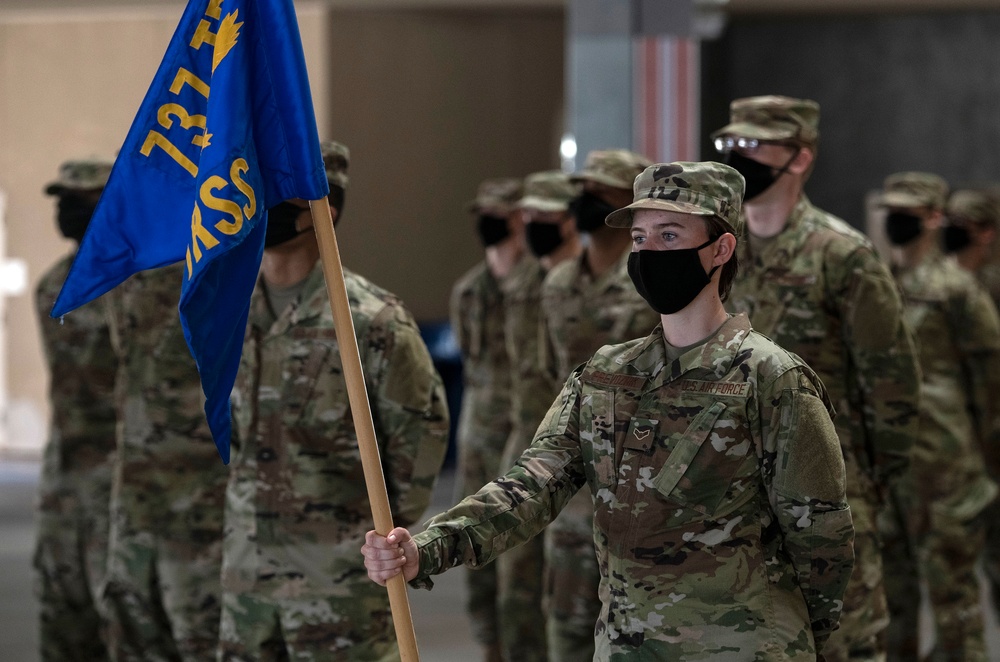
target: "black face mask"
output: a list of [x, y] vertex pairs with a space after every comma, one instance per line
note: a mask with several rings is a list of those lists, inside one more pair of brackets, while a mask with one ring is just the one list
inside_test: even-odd
[[898, 246], [906, 245], [918, 237], [921, 233], [921, 227], [922, 221], [919, 216], [903, 212], [892, 212], [887, 215], [885, 226], [886, 235], [891, 243]]
[[944, 251], [950, 253], [961, 251], [970, 245], [973, 240], [969, 231], [966, 227], [954, 225], [946, 225], [943, 230], [942, 239]]
[[525, 225], [526, 239], [529, 248], [536, 257], [544, 257], [555, 251], [563, 242], [559, 224], [552, 223], [530, 222]]
[[96, 202], [79, 196], [71, 195], [62, 195], [59, 200], [58, 205], [57, 222], [61, 233], [67, 238], [81, 242], [96, 207]]
[[641, 250], [630, 254], [627, 267], [629, 275], [637, 291], [657, 313], [667, 315], [673, 314], [686, 308], [711, 281], [712, 276], [718, 267], [706, 273], [699, 258], [699, 251], [718, 240], [714, 238], [695, 248], [670, 250]]
[[614, 205], [609, 204], [592, 193], [585, 192], [570, 202], [569, 211], [574, 216], [577, 228], [580, 232], [591, 233], [597, 229], [605, 226], [605, 218], [617, 209]]
[[478, 216], [477, 225], [477, 230], [484, 248], [497, 244], [501, 242], [510, 236], [510, 232], [507, 218], [482, 214]]
[[777, 169], [761, 163], [742, 155], [735, 150], [731, 150], [724, 158], [724, 163], [732, 167], [744, 177], [746, 184], [744, 202], [749, 201], [761, 194], [774, 184], [780, 175], [785, 173], [798, 154], [798, 149], [783, 167]]
[[308, 210], [287, 201], [284, 201], [267, 210], [267, 216], [264, 247], [269, 248], [277, 246], [293, 239], [306, 230], [296, 229], [296, 220], [300, 215]]

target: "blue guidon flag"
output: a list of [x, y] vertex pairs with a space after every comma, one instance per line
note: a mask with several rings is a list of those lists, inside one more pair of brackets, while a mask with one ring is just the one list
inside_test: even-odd
[[262, 256], [267, 208], [291, 197], [317, 201], [329, 194], [299, 34], [292, 0], [190, 0], [150, 88], [129, 131], [77, 255], [51, 314], [57, 318], [114, 288], [136, 272], [186, 261], [178, 314], [201, 378], [208, 422], [223, 462], [229, 462], [231, 425], [229, 398], [237, 374], [252, 293]]

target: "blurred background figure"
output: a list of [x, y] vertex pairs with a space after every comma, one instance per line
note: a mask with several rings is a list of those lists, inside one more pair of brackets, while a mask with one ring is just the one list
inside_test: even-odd
[[57, 199], [57, 224], [61, 235], [74, 242], [73, 249], [42, 276], [36, 292], [37, 312], [49, 375], [49, 391], [52, 413], [39, 484], [38, 525], [34, 561], [40, 612], [41, 659], [45, 662], [82, 661], [102, 662], [109, 659], [105, 639], [105, 622], [100, 613], [108, 542], [108, 517], [115, 438], [114, 384], [117, 365], [102, 301], [94, 301], [57, 320], [49, 316], [110, 173], [112, 162], [104, 158], [65, 161], [59, 168], [59, 178], [46, 187], [45, 193]]
[[[457, 502], [501, 474], [501, 456], [511, 430], [511, 370], [504, 339], [504, 310], [501, 292], [501, 283], [525, 255], [523, 224], [515, 206], [522, 194], [522, 181], [517, 178], [496, 178], [482, 181], [468, 210], [474, 216], [477, 232], [485, 252], [484, 260], [471, 269], [456, 282], [451, 294], [450, 309], [452, 329], [462, 357], [463, 392], [456, 440], [459, 451], [459, 463], [455, 494]], [[491, 564], [467, 574], [468, 612], [476, 638], [483, 648], [483, 659], [489, 662], [503, 661], [498, 631], [496, 566]]]
[[[552, 368], [551, 351], [543, 324], [542, 303], [542, 284], [546, 273], [560, 263], [577, 257], [581, 249], [580, 238], [569, 205], [578, 192], [565, 173], [551, 170], [534, 173], [524, 179], [523, 196], [516, 204], [523, 218], [526, 243], [533, 257], [519, 261], [502, 283], [504, 307], [505, 343], [511, 368], [511, 431], [501, 458], [501, 473], [506, 472], [527, 447], [558, 389]], [[497, 560], [501, 648], [505, 659], [543, 662], [546, 658], [545, 618], [540, 617], [543, 580], [543, 540], [538, 537]]]
[[905, 532], [912, 532], [921, 572], [913, 575], [906, 566], [888, 562], [903, 550], [887, 548], [885, 572], [891, 615], [889, 630], [890, 660], [916, 660], [919, 650], [920, 578], [926, 581], [935, 627], [935, 647], [930, 660], [986, 660], [980, 592], [975, 568], [984, 544], [982, 513], [998, 494], [997, 485], [990, 479], [983, 456], [984, 448], [995, 466], [1000, 453], [1000, 349], [1000, 318], [990, 297], [973, 276], [940, 252], [941, 230], [949, 187], [940, 176], [922, 172], [902, 172], [887, 177], [880, 202], [887, 212], [885, 231], [893, 247], [893, 271], [902, 291], [907, 321], [914, 335], [922, 372], [919, 435], [911, 453], [911, 473], [898, 483], [895, 505]]
[[[659, 323], [659, 318], [633, 286], [627, 268], [632, 240], [627, 228], [610, 227], [604, 222], [608, 215], [633, 201], [633, 181], [651, 163], [645, 156], [623, 149], [592, 151], [587, 157], [583, 168], [569, 178], [581, 189], [569, 207], [586, 246], [578, 257], [564, 261], [551, 269], [542, 285], [543, 324], [547, 330], [556, 384], [560, 383], [604, 345], [617, 344], [645, 336]], [[594, 657], [594, 629], [600, 613], [599, 583], [600, 579], [593, 533], [593, 496], [588, 488], [577, 493], [555, 521], [544, 530], [545, 559], [544, 604], [546, 621], [549, 662], [570, 662]]]

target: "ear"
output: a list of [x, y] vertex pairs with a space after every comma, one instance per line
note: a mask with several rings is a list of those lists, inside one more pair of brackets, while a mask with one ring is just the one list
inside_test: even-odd
[[803, 146], [799, 148], [798, 152], [788, 167], [789, 172], [796, 174], [805, 174], [811, 166], [815, 158], [815, 153], [808, 147]]
[[735, 252], [737, 240], [732, 233], [725, 233], [719, 237], [716, 243], [716, 248], [712, 263], [713, 266], [721, 266], [725, 264], [731, 259]]

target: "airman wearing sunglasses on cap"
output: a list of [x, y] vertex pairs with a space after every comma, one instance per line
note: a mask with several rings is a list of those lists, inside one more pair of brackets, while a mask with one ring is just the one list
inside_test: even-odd
[[919, 374], [911, 336], [905, 325], [901, 299], [889, 269], [877, 255], [871, 241], [844, 221], [814, 207], [803, 190], [817, 157], [819, 106], [815, 101], [778, 96], [761, 96], [734, 100], [730, 107], [730, 123], [713, 134], [721, 159], [741, 173], [748, 182], [744, 211], [747, 232], [739, 250], [741, 274], [734, 283], [728, 309], [748, 313], [754, 328], [801, 357], [820, 375], [838, 412], [835, 420], [847, 469], [847, 487], [856, 529], [854, 574], [846, 596], [841, 624], [824, 653], [828, 662], [880, 659], [885, 647], [880, 638], [888, 623], [876, 518], [893, 480], [907, 470], [911, 445], [916, 436]]

